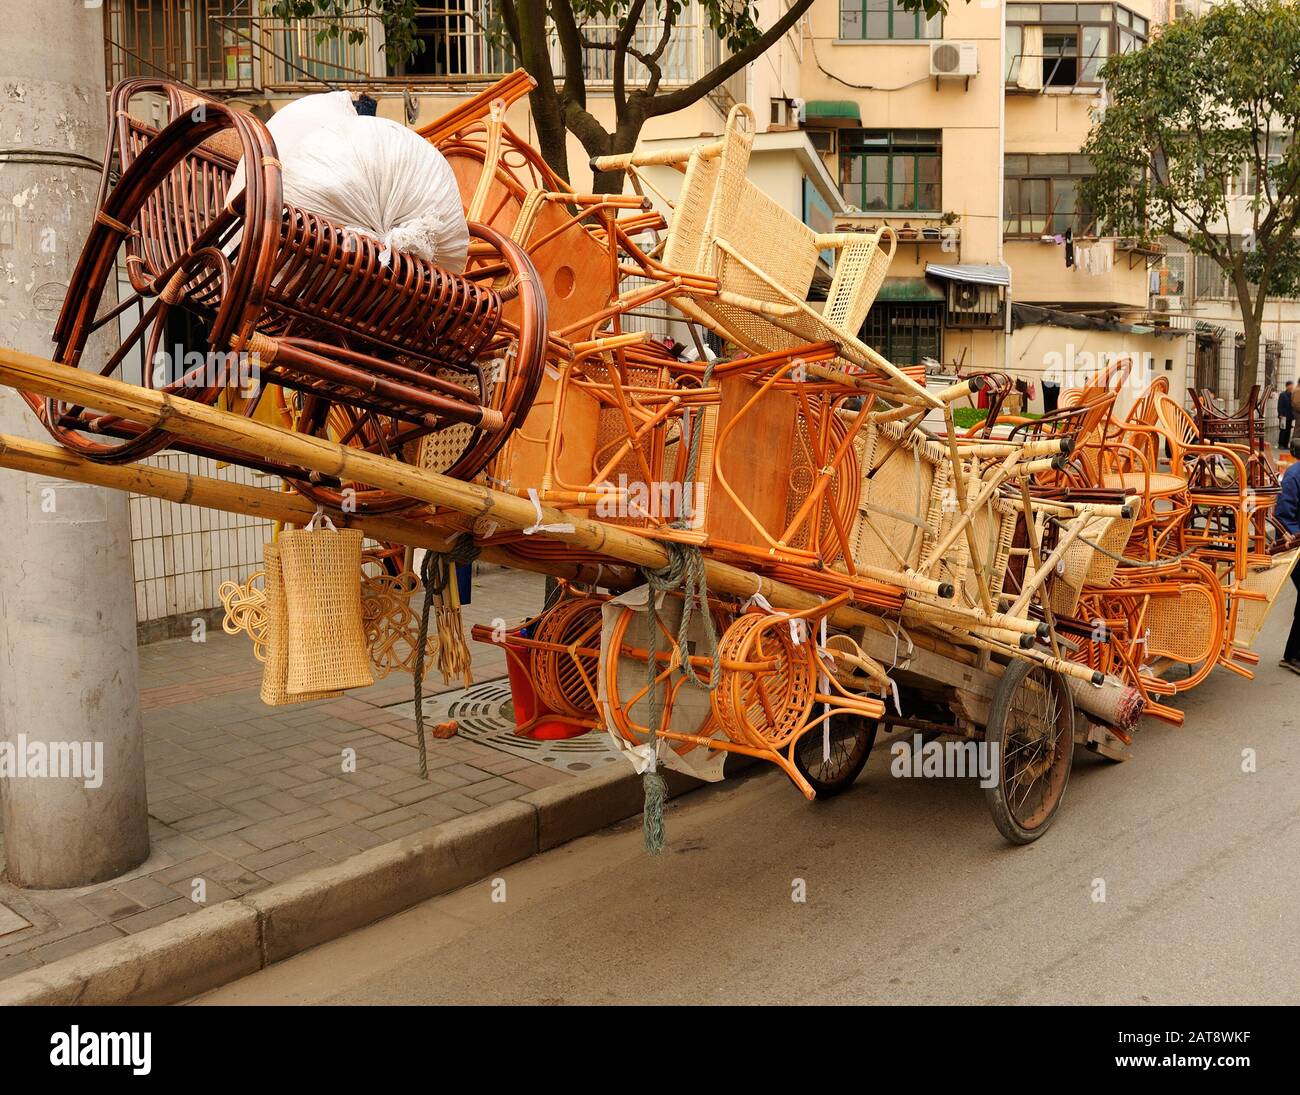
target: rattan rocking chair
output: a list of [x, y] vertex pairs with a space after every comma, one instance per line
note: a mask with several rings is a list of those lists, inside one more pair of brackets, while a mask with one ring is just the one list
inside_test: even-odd
[[[543, 372], [547, 322], [546, 302], [526, 254], [497, 230], [472, 224], [473, 254], [465, 275], [457, 275], [398, 251], [385, 266], [380, 241], [284, 203], [275, 144], [265, 125], [251, 114], [169, 81], [133, 79], [112, 90], [110, 132], [96, 217], [75, 270], [55, 332], [55, 360], [209, 404], [221, 399], [251, 415], [269, 390], [277, 392], [284, 419], [296, 429], [404, 460], [427, 435], [457, 428], [457, 441], [439, 471], [470, 479], [483, 468], [527, 412]], [[164, 428], [146, 428], [94, 410], [28, 397], [52, 434], [67, 447], [94, 460], [134, 461], [176, 443]], [[321, 478], [247, 454], [186, 444], [187, 449], [280, 473], [318, 503], [374, 511], [400, 509], [415, 503], [399, 495]], [[156, 369], [173, 318], [183, 312], [202, 325], [198, 364]], [[131, 112], [143, 96], [163, 101], [171, 120], [159, 131]], [[119, 336], [105, 363], [82, 361], [91, 335], [108, 328]], [[235, 166], [242, 158], [247, 182], [240, 194], [227, 198]], [[255, 364], [255, 377], [232, 378], [230, 360]], [[213, 376], [213, 360], [226, 362]]]

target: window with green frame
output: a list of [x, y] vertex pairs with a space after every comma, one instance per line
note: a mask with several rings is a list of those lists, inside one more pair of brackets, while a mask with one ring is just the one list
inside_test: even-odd
[[941, 338], [943, 319], [943, 303], [886, 303], [876, 302], [870, 309], [861, 333], [863, 341], [896, 365], [918, 365], [927, 357], [942, 361]]
[[846, 202], [864, 211], [895, 212], [938, 212], [941, 208], [941, 130], [842, 130], [840, 134], [840, 172], [841, 192]]
[[896, 40], [937, 39], [942, 37], [942, 13], [927, 19], [923, 10], [909, 11], [904, 8], [901, 0], [840, 0], [840, 35], [841, 39]]

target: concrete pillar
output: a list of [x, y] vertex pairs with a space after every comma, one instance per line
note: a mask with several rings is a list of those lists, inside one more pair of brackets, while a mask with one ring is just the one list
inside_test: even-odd
[[[135, 611], [127, 497], [116, 492], [0, 471], [0, 771], [7, 761], [11, 778], [0, 779], [0, 809], [7, 877], [17, 885], [46, 889], [91, 884], [129, 871], [147, 858], [149, 847], [135, 629]], [[106, 121], [102, 6], [94, 0], [0, 0], [0, 344], [48, 356], [53, 325], [94, 209]], [[16, 394], [0, 390], [0, 431], [48, 437]], [[36, 773], [79, 770], [81, 777], [61, 778]], [[83, 357], [83, 367], [93, 368], [103, 347]]]

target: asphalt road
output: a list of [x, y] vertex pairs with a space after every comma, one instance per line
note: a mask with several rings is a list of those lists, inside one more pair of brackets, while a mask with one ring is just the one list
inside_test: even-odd
[[[502, 872], [505, 901], [495, 901], [490, 880], [424, 904], [217, 990], [199, 1003], [704, 1003], [749, 1002], [922, 1003], [1298, 1003], [1300, 988], [1300, 678], [1275, 666], [1294, 603], [1289, 586], [1257, 646], [1264, 655], [1255, 683], [1221, 671], [1182, 701], [1189, 716], [1183, 729], [1148, 721], [1137, 739], [1134, 760], [1118, 766], [1077, 750], [1071, 784], [1052, 830], [1034, 845], [1015, 849], [1001, 842], [974, 781], [893, 778], [880, 745], [854, 788], [838, 799], [810, 805], [774, 770], [689, 795], [669, 808], [667, 854], [653, 859], [642, 851], [639, 822], [597, 834]], [[1255, 750], [1256, 771], [1243, 772], [1244, 749]], [[798, 881], [806, 888], [806, 901], [792, 900]]]

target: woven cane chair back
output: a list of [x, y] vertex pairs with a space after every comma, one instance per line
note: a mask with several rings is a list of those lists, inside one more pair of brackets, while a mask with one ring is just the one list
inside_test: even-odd
[[1148, 629], [1147, 650], [1149, 657], [1168, 657], [1183, 664], [1196, 665], [1217, 658], [1222, 646], [1226, 621], [1222, 596], [1217, 585], [1195, 584], [1182, 585], [1178, 592], [1150, 597], [1145, 618]]
[[897, 570], [918, 569], [940, 535], [946, 500], [955, 498], [950, 488], [952, 467], [947, 449], [912, 432], [900, 441], [904, 431], [898, 423], [870, 423], [863, 431], [862, 482], [850, 538], [856, 564]]
[[1270, 610], [1285, 587], [1300, 554], [1300, 549], [1294, 549], [1275, 557], [1271, 566], [1252, 569], [1234, 591], [1233, 631], [1229, 639], [1236, 645], [1249, 648], [1261, 630]]
[[[995, 598], [1001, 594], [1007, 571], [1020, 508], [1014, 501], [995, 496], [974, 512], [971, 522], [990, 595]], [[973, 608], [981, 603], [977, 573], [973, 567], [968, 539], [963, 534], [955, 540], [941, 559], [936, 561], [927, 553], [921, 564], [936, 579], [953, 583], [956, 589], [958, 602]], [[958, 516], [955, 505], [944, 506], [939, 536], [945, 536]]]

